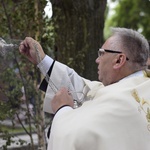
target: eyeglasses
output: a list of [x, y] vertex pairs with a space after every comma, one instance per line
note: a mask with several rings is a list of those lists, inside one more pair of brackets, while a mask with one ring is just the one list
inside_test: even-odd
[[[112, 53], [118, 53], [118, 54], [123, 52], [119, 51], [117, 51], [105, 49], [99, 49], [98, 52], [98, 57], [103, 56], [105, 52]], [[126, 60], [129, 60], [128, 56], [127, 58], [126, 56]]]

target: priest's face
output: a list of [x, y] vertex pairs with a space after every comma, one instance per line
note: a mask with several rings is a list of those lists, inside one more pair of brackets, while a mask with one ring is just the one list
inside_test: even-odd
[[98, 59], [97, 57], [96, 62], [98, 65], [98, 78], [105, 86], [110, 84], [114, 82], [113, 79], [114, 76], [113, 63], [114, 60], [116, 55], [121, 52], [113, 50], [114, 48], [114, 43], [115, 37], [110, 37], [103, 45], [99, 50], [98, 53]]

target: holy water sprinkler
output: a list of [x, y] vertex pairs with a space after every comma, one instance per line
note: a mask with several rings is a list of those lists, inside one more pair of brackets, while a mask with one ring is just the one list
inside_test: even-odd
[[19, 47], [19, 45], [10, 43], [11, 44], [6, 43], [6, 41], [4, 39], [0, 38], [0, 56], [4, 57], [7, 53]]

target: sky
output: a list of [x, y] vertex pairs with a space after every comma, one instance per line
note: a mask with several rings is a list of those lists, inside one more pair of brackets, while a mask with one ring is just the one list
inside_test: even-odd
[[52, 16], [52, 6], [49, 0], [47, 0], [47, 4], [44, 10], [47, 17], [48, 16], [50, 19]]
[[115, 8], [118, 2], [112, 2], [111, 0], [107, 0], [107, 4], [109, 8], [109, 11], [108, 16], [113, 15], [115, 13], [113, 9]]

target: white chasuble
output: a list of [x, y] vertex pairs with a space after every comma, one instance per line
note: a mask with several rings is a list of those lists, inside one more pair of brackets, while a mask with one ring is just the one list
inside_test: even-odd
[[[82, 106], [76, 109], [71, 109], [60, 114], [59, 115], [59, 110], [54, 118], [51, 130], [50, 138], [48, 144], [48, 150], [150, 150], [150, 78], [144, 76], [140, 77], [133, 77], [111, 85], [103, 87], [95, 81], [95, 87], [93, 84], [91, 90], [89, 85], [89, 92], [87, 89], [87, 97], [91, 95], [91, 98], [87, 101], [84, 102]], [[83, 80], [84, 86], [89, 84]]]

